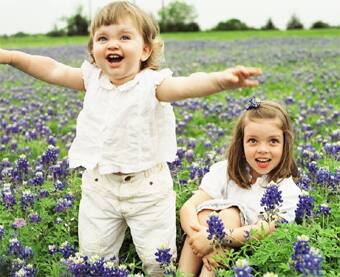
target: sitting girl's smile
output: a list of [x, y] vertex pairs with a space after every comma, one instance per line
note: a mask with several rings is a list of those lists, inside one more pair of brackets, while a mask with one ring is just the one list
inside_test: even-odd
[[254, 179], [265, 174], [267, 174], [279, 164], [281, 160], [283, 149], [283, 141], [284, 143], [282, 127], [280, 127], [281, 123], [279, 119], [275, 118], [276, 119], [262, 119], [261, 122], [247, 119], [245, 123], [244, 132], [244, 151], [246, 160], [251, 169], [251, 174]]

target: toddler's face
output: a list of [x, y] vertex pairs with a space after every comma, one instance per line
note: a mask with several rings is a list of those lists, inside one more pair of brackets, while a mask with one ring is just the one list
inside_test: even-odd
[[151, 51], [149, 46], [145, 44], [142, 36], [136, 27], [134, 23], [129, 17], [125, 19], [119, 20], [118, 24], [113, 24], [106, 26], [102, 26], [97, 29], [94, 35], [93, 42], [93, 54], [96, 64], [104, 73], [108, 75], [112, 83], [116, 85], [120, 85], [128, 81], [133, 79], [140, 70], [141, 66], [141, 62], [145, 61], [150, 55]]
[[284, 139], [281, 127], [281, 121], [277, 118], [273, 119], [263, 119], [256, 121], [251, 121], [247, 118], [245, 123], [243, 143], [246, 160], [251, 169], [251, 173], [253, 180], [258, 177], [269, 173], [280, 163], [283, 152]]

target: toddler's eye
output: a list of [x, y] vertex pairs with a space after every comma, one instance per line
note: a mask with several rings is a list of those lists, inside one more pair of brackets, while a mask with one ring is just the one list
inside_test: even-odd
[[103, 36], [101, 36], [97, 38], [97, 41], [102, 42], [108, 41], [107, 40], [107, 38]]
[[126, 35], [122, 35], [121, 38], [121, 40], [130, 40], [130, 36]]
[[270, 143], [271, 141], [271, 144], [278, 144], [279, 142], [279, 140], [277, 139], [271, 139]]

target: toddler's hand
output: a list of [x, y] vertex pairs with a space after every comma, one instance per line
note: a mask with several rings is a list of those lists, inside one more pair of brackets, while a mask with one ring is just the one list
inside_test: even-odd
[[193, 253], [199, 257], [202, 257], [210, 253], [213, 249], [211, 242], [208, 239], [207, 227], [203, 226], [190, 226], [195, 233], [194, 234], [190, 236], [189, 243], [192, 249]]
[[244, 88], [249, 87], [254, 87], [259, 85], [258, 81], [256, 80], [249, 79], [249, 78], [261, 75], [262, 73], [261, 69], [252, 67], [237, 66], [233, 68], [229, 68], [222, 72], [221, 73], [220, 82], [219, 84], [223, 90], [228, 89]]

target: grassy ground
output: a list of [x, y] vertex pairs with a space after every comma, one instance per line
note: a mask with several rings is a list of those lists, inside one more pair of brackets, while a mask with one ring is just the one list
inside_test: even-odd
[[[316, 37], [320, 38], [325, 37], [340, 37], [340, 29], [321, 29], [319, 30], [303, 30], [281, 31], [240, 31], [218, 32], [205, 32], [183, 33], [166, 33], [162, 34], [162, 38], [166, 40], [229, 40], [253, 38], [255, 37], [260, 38], [287, 37]], [[26, 37], [18, 38], [10, 37], [6, 38], [4, 37], [0, 37], [0, 48], [11, 48], [34, 47], [75, 44], [86, 44], [89, 37], [49, 37], [42, 35], [33, 35]]]

